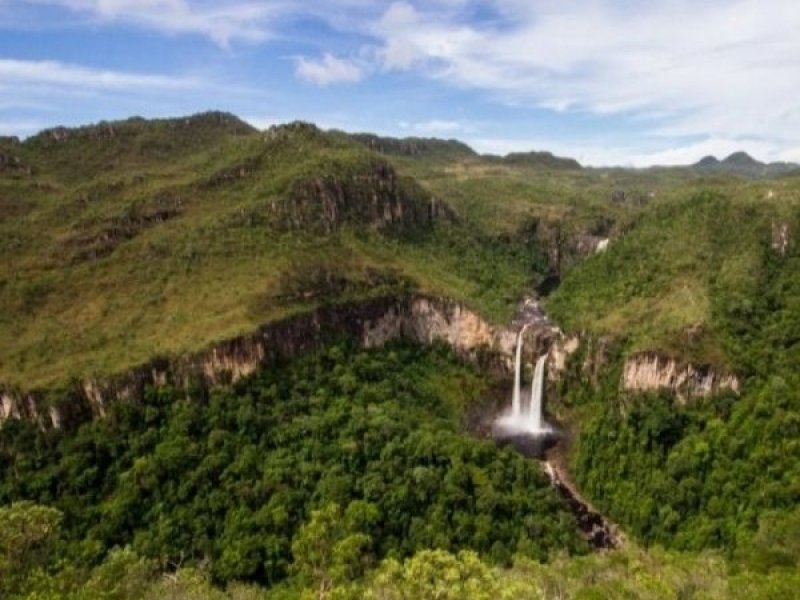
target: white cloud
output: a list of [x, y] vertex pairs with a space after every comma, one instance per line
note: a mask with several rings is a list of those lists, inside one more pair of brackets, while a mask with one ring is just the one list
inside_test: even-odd
[[321, 86], [325, 86], [336, 83], [353, 83], [361, 80], [364, 74], [360, 66], [351, 60], [339, 58], [329, 53], [325, 53], [321, 59], [317, 60], [301, 57], [297, 59], [296, 74], [299, 78]]
[[777, 149], [773, 143], [760, 139], [709, 138], [704, 140], [673, 145], [664, 150], [641, 150], [634, 138], [626, 143], [607, 144], [549, 138], [484, 138], [467, 136], [465, 141], [480, 153], [503, 155], [512, 152], [525, 152], [533, 150], [547, 150], [557, 155], [574, 158], [584, 165], [593, 166], [615, 166], [638, 167], [688, 165], [696, 162], [704, 156], [712, 155], [722, 159], [737, 151], [745, 150], [755, 158], [764, 162], [781, 161], [791, 161], [800, 162], [800, 145], [791, 148]]
[[0, 136], [12, 136], [25, 137], [31, 134], [40, 131], [46, 127], [40, 122], [34, 121], [0, 121]]
[[549, 151], [558, 156], [574, 158], [583, 165], [600, 166], [618, 165], [633, 166], [644, 166], [649, 163], [631, 160], [632, 148], [627, 146], [610, 146], [581, 142], [544, 138], [529, 139], [525, 138], [500, 138], [466, 137], [464, 141], [480, 153], [499, 155], [505, 155], [512, 152]]
[[[557, 3], [546, 0], [488, 0], [482, 3], [464, 0], [403, 0], [385, 4], [371, 0], [311, 0], [301, 3], [290, 0], [25, 0], [30, 3], [62, 7], [85, 22], [131, 24], [169, 34], [202, 34], [223, 48], [237, 42], [256, 43], [281, 35], [282, 25], [297, 19], [323, 21], [337, 34], [319, 36], [320, 54], [296, 58], [295, 76], [320, 86], [358, 82], [369, 75], [386, 76], [388, 72], [405, 71], [409, 76], [390, 80], [396, 87], [418, 75], [455, 88], [478, 90], [484, 100], [559, 112], [561, 123], [572, 115], [592, 117], [592, 122], [609, 133], [605, 141], [596, 130], [587, 142], [570, 131], [575, 147], [565, 148], [567, 140], [555, 139], [553, 145], [524, 144], [577, 156], [582, 152], [607, 165], [612, 154], [623, 162], [640, 164], [643, 156], [668, 161], [710, 148], [726, 149], [733, 144], [767, 158], [796, 157], [800, 142], [800, 110], [795, 99], [800, 88], [800, 11], [795, 0], [662, 0], [654, 3], [629, 0], [579, 0]], [[37, 64], [35, 75], [63, 88], [69, 78], [93, 89], [123, 88], [138, 78], [150, 89], [171, 85], [159, 76], [96, 71], [57, 63]], [[478, 131], [445, 119], [422, 117], [405, 129], [419, 134], [475, 136]], [[535, 126], [528, 123], [505, 133], [516, 136]], [[483, 132], [488, 124], [477, 108], [471, 118], [479, 120]], [[56, 64], [56, 74], [48, 74], [44, 64]], [[191, 85], [191, 81], [179, 79], [177, 85]], [[16, 12], [0, 1], [10, 15]], [[620, 139], [624, 145], [609, 149]], [[398, 89], [405, 96], [414, 90]]]
[[32, 3], [57, 5], [77, 12], [86, 14], [101, 22], [121, 21], [169, 33], [181, 34], [194, 33], [208, 37], [221, 47], [227, 47], [234, 41], [253, 43], [262, 42], [270, 36], [270, 24], [278, 15], [287, 10], [288, 2], [277, 0], [255, 2], [212, 0], [191, 1], [187, 0], [27, 0]]
[[6, 88], [11, 84], [20, 85], [46, 85], [67, 88], [106, 90], [138, 90], [142, 89], [157, 90], [182, 90], [199, 86], [200, 82], [196, 79], [147, 74], [143, 74], [97, 69], [54, 61], [37, 61], [6, 59], [0, 59], [0, 80]]
[[382, 41], [378, 56], [385, 70], [417, 70], [429, 77], [461, 87], [482, 89], [508, 102], [567, 112], [583, 112], [640, 118], [637, 133], [666, 138], [701, 136], [711, 139], [769, 139], [772, 154], [800, 143], [800, 111], [795, 100], [800, 86], [800, 11], [795, 0], [667, 0], [655, 3], [622, 3], [610, 0], [578, 0], [566, 3], [514, 0], [495, 1], [499, 19], [478, 22], [465, 19], [459, 11], [416, 8], [406, 1], [391, 4], [373, 30]]

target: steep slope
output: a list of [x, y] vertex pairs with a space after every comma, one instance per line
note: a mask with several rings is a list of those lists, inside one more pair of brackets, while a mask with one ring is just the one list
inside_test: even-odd
[[[626, 337], [633, 352], [654, 349], [696, 360], [744, 368], [744, 357], [738, 356], [732, 337], [746, 322], [735, 325], [731, 317], [732, 303], [760, 305], [770, 271], [777, 268], [776, 278], [790, 278], [796, 248], [792, 235], [800, 225], [799, 198], [794, 194], [771, 200], [763, 198], [739, 198], [707, 192], [696, 195], [682, 202], [665, 204], [647, 213], [629, 234], [609, 246], [608, 251], [594, 257], [574, 270], [548, 302], [548, 307], [557, 318], [570, 328], [588, 330], [596, 334]], [[787, 281], [780, 293], [780, 302], [790, 301], [791, 286]]]
[[[582, 491], [603, 511], [643, 543], [688, 550], [720, 547], [730, 554], [747, 551], [763, 517], [787, 519], [800, 501], [800, 463], [795, 459], [800, 445], [800, 398], [797, 366], [800, 362], [800, 255], [795, 236], [800, 227], [800, 197], [794, 193], [744, 197], [708, 192], [650, 210], [626, 236], [573, 270], [546, 303], [553, 315], [588, 340], [575, 355], [559, 403], [578, 434], [572, 449], [572, 470]], [[638, 366], [640, 377], [664, 380], [678, 363], [688, 378], [699, 368], [705, 373], [736, 373], [741, 384], [707, 385], [709, 393], [677, 396], [668, 389], [657, 391], [645, 381], [633, 386], [623, 385], [622, 377], [634, 376]]]
[[296, 123], [258, 132], [229, 115], [213, 114], [151, 122], [137, 119], [82, 128], [50, 130], [23, 142], [4, 141], [4, 168], [0, 174], [0, 248], [6, 258], [0, 270], [0, 382], [28, 388], [63, 382], [68, 378], [115, 373], [159, 355], [188, 352], [252, 330], [260, 324], [329, 302], [368, 298], [412, 289], [466, 300], [489, 315], [504, 316], [531, 281], [529, 248], [508, 242], [486, 242], [481, 233], [461, 224], [448, 206], [380, 156], [338, 133], [325, 133], [310, 124]]

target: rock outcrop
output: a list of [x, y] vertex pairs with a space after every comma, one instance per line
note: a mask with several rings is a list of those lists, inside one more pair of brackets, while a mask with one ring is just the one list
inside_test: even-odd
[[436, 219], [452, 219], [456, 216], [445, 204], [432, 198], [413, 180], [398, 176], [390, 163], [377, 159], [355, 172], [338, 174], [318, 175], [298, 180], [292, 187], [285, 200], [273, 202], [273, 219], [278, 229], [313, 231], [323, 234], [330, 233], [349, 223], [357, 223], [375, 230], [390, 228], [412, 228], [427, 227]]
[[32, 169], [30, 166], [22, 162], [20, 158], [12, 154], [0, 151], [0, 173], [6, 172], [21, 175], [31, 175]]
[[626, 360], [623, 369], [622, 388], [629, 391], [655, 391], [663, 389], [672, 390], [681, 401], [694, 397], [703, 397], [722, 390], [731, 390], [738, 393], [741, 384], [736, 376], [711, 366], [698, 366], [661, 356], [655, 353], [642, 353], [631, 356]]
[[[187, 390], [235, 382], [263, 367], [320, 349], [329, 344], [346, 338], [362, 348], [377, 348], [397, 339], [407, 339], [421, 344], [446, 343], [461, 357], [498, 376], [505, 376], [512, 372], [518, 331], [526, 324], [523, 360], [532, 365], [541, 354], [549, 353], [547, 373], [552, 382], [564, 375], [568, 358], [581, 347], [580, 337], [565, 335], [547, 319], [536, 300], [526, 299], [507, 328], [492, 326], [477, 313], [457, 301], [420, 295], [401, 297], [382, 297], [360, 302], [326, 305], [315, 310], [262, 326], [253, 333], [221, 342], [194, 354], [171, 357], [161, 357], [116, 376], [78, 381], [61, 390], [23, 390], [0, 387], [0, 424], [9, 419], [24, 419], [36, 422], [43, 428], [71, 427], [87, 419], [104, 417], [110, 404], [117, 402], [138, 402], [148, 387], [169, 385]], [[738, 393], [740, 385], [736, 376], [711, 367], [699, 367], [650, 353], [629, 356], [624, 365], [621, 388], [628, 391], [672, 390], [680, 400], [707, 395], [727, 388]], [[588, 347], [582, 371], [595, 382], [606, 361], [606, 340], [600, 339]]]
[[[620, 390], [631, 392], [651, 392], [666, 390], [674, 394], [678, 402], [685, 402], [691, 398], [704, 397], [725, 390], [730, 390], [736, 393], [740, 392], [740, 382], [736, 375], [710, 365], [697, 365], [664, 356], [656, 352], [643, 352], [630, 355], [623, 362]], [[596, 386], [611, 361], [610, 354], [613, 342], [607, 338], [589, 338], [582, 341], [580, 337], [558, 335], [550, 348], [550, 356], [548, 364], [548, 377], [550, 381], [556, 381], [563, 377], [569, 357], [585, 344], [580, 369], [581, 375]]]
[[574, 231], [565, 229], [560, 223], [543, 221], [535, 223], [530, 230], [546, 253], [548, 266], [551, 275], [561, 278], [568, 270], [595, 253], [606, 250], [609, 244], [609, 237], [615, 224], [609, 220], [600, 220], [582, 231]]
[[109, 405], [115, 402], [135, 402], [142, 397], [147, 387], [169, 385], [188, 390], [194, 386], [208, 386], [233, 382], [252, 373], [261, 367], [319, 349], [329, 343], [346, 338], [365, 348], [379, 347], [394, 339], [404, 338], [425, 344], [441, 341], [452, 346], [459, 355], [499, 374], [510, 370], [515, 333], [504, 328], [494, 328], [473, 311], [458, 302], [431, 297], [415, 296], [402, 298], [380, 298], [358, 303], [325, 306], [314, 311], [262, 326], [254, 333], [219, 343], [203, 351], [186, 356], [158, 358], [118, 376], [81, 381], [60, 392], [0, 389], [0, 423], [11, 418], [32, 420], [44, 428], [72, 426], [88, 418], [105, 416]]
[[350, 134], [350, 138], [372, 150], [383, 154], [418, 157], [468, 158], [477, 156], [474, 150], [462, 142], [455, 140], [445, 140], [433, 138], [425, 138], [411, 137], [402, 139], [387, 137], [382, 137], [371, 134]]
[[776, 254], [782, 257], [786, 255], [790, 245], [790, 233], [789, 224], [785, 222], [777, 222], [773, 221], [771, 225], [771, 247]]

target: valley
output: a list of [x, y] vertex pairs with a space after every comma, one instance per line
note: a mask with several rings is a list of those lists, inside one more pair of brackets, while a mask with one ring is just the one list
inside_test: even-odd
[[[791, 164], [761, 164], [742, 154], [680, 168], [592, 168], [545, 152], [482, 155], [458, 141], [351, 134], [299, 122], [258, 130], [226, 112], [173, 119], [136, 119], [44, 131], [25, 140], [0, 139], [0, 482], [0, 596], [11, 598], [655, 598], [793, 598], [800, 580], [800, 248], [800, 174]], [[492, 425], [502, 414], [522, 428], [525, 440], [551, 432], [558, 445], [531, 458], [492, 438]]]

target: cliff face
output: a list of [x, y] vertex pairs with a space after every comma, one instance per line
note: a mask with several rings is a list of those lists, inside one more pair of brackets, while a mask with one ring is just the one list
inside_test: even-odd
[[614, 223], [605, 221], [596, 223], [585, 231], [565, 231], [559, 223], [537, 223], [535, 233], [537, 239], [546, 252], [548, 265], [551, 273], [559, 277], [563, 276], [567, 271], [588, 257], [597, 252], [606, 250], [609, 244], [609, 236]]
[[433, 220], [455, 218], [446, 205], [433, 199], [414, 181], [398, 176], [392, 166], [381, 160], [375, 160], [367, 167], [358, 172], [345, 175], [316, 176], [300, 180], [291, 188], [287, 200], [273, 204], [274, 222], [280, 229], [314, 231], [321, 233], [329, 233], [348, 223], [356, 223], [378, 230], [390, 227], [407, 228], [428, 227]]
[[[424, 296], [386, 297], [355, 303], [327, 306], [260, 327], [255, 333], [222, 342], [198, 353], [176, 357], [162, 357], [117, 376], [76, 382], [66, 389], [58, 391], [0, 389], [0, 424], [9, 419], [32, 420], [44, 428], [70, 427], [90, 418], [104, 417], [111, 402], [138, 402], [148, 387], [170, 385], [187, 390], [195, 386], [205, 387], [234, 382], [265, 366], [316, 350], [346, 338], [363, 348], [375, 348], [401, 338], [424, 344], [442, 342], [451, 346], [458, 355], [497, 375], [512, 373], [518, 331], [527, 323], [523, 349], [523, 361], [532, 364], [544, 353], [549, 352], [548, 378], [555, 381], [563, 375], [568, 359], [581, 346], [579, 337], [568, 337], [550, 323], [535, 301], [526, 300], [508, 327], [493, 327], [473, 311], [456, 301]], [[735, 376], [711, 367], [699, 367], [662, 357], [653, 352], [628, 357], [624, 365], [621, 388], [630, 391], [672, 390], [680, 400], [728, 389], [738, 392], [740, 383]], [[606, 362], [606, 344], [601, 340], [589, 345], [581, 371], [595, 382]]]
[[317, 349], [342, 338], [350, 339], [362, 347], [379, 347], [394, 339], [403, 338], [426, 344], [440, 340], [450, 345], [465, 359], [479, 362], [485, 368], [501, 372], [508, 370], [516, 334], [501, 328], [493, 328], [475, 313], [457, 302], [427, 297], [379, 298], [365, 302], [325, 307], [259, 328], [255, 333], [223, 342], [199, 353], [180, 357], [159, 358], [121, 375], [100, 380], [83, 380], [58, 394], [42, 391], [0, 390], [0, 423], [11, 418], [33, 420], [43, 427], [68, 427], [87, 418], [104, 416], [112, 402], [134, 402], [141, 398], [148, 386], [172, 385], [187, 390], [191, 387], [230, 383], [250, 374], [261, 367]]
[[[710, 365], [701, 366], [663, 356], [655, 352], [644, 352], [628, 356], [623, 363], [620, 390], [635, 392], [648, 392], [667, 390], [673, 393], [679, 402], [684, 402], [691, 398], [702, 397], [725, 390], [730, 390], [736, 393], [740, 392], [740, 383], [736, 375]], [[596, 384], [609, 362], [609, 340], [601, 338], [586, 341], [585, 355], [580, 370], [583, 375]], [[569, 357], [580, 348], [581, 340], [576, 336], [569, 337], [559, 336], [551, 347], [548, 374], [550, 380], [557, 380], [563, 376]]]
[[643, 353], [629, 357], [624, 364], [622, 386], [624, 390], [639, 391], [653, 391], [661, 389], [671, 389], [681, 401], [692, 397], [705, 396], [723, 390], [731, 390], [738, 393], [740, 386], [738, 379], [735, 375], [722, 371], [711, 366], [696, 366], [688, 363], [684, 363], [652, 353]]

